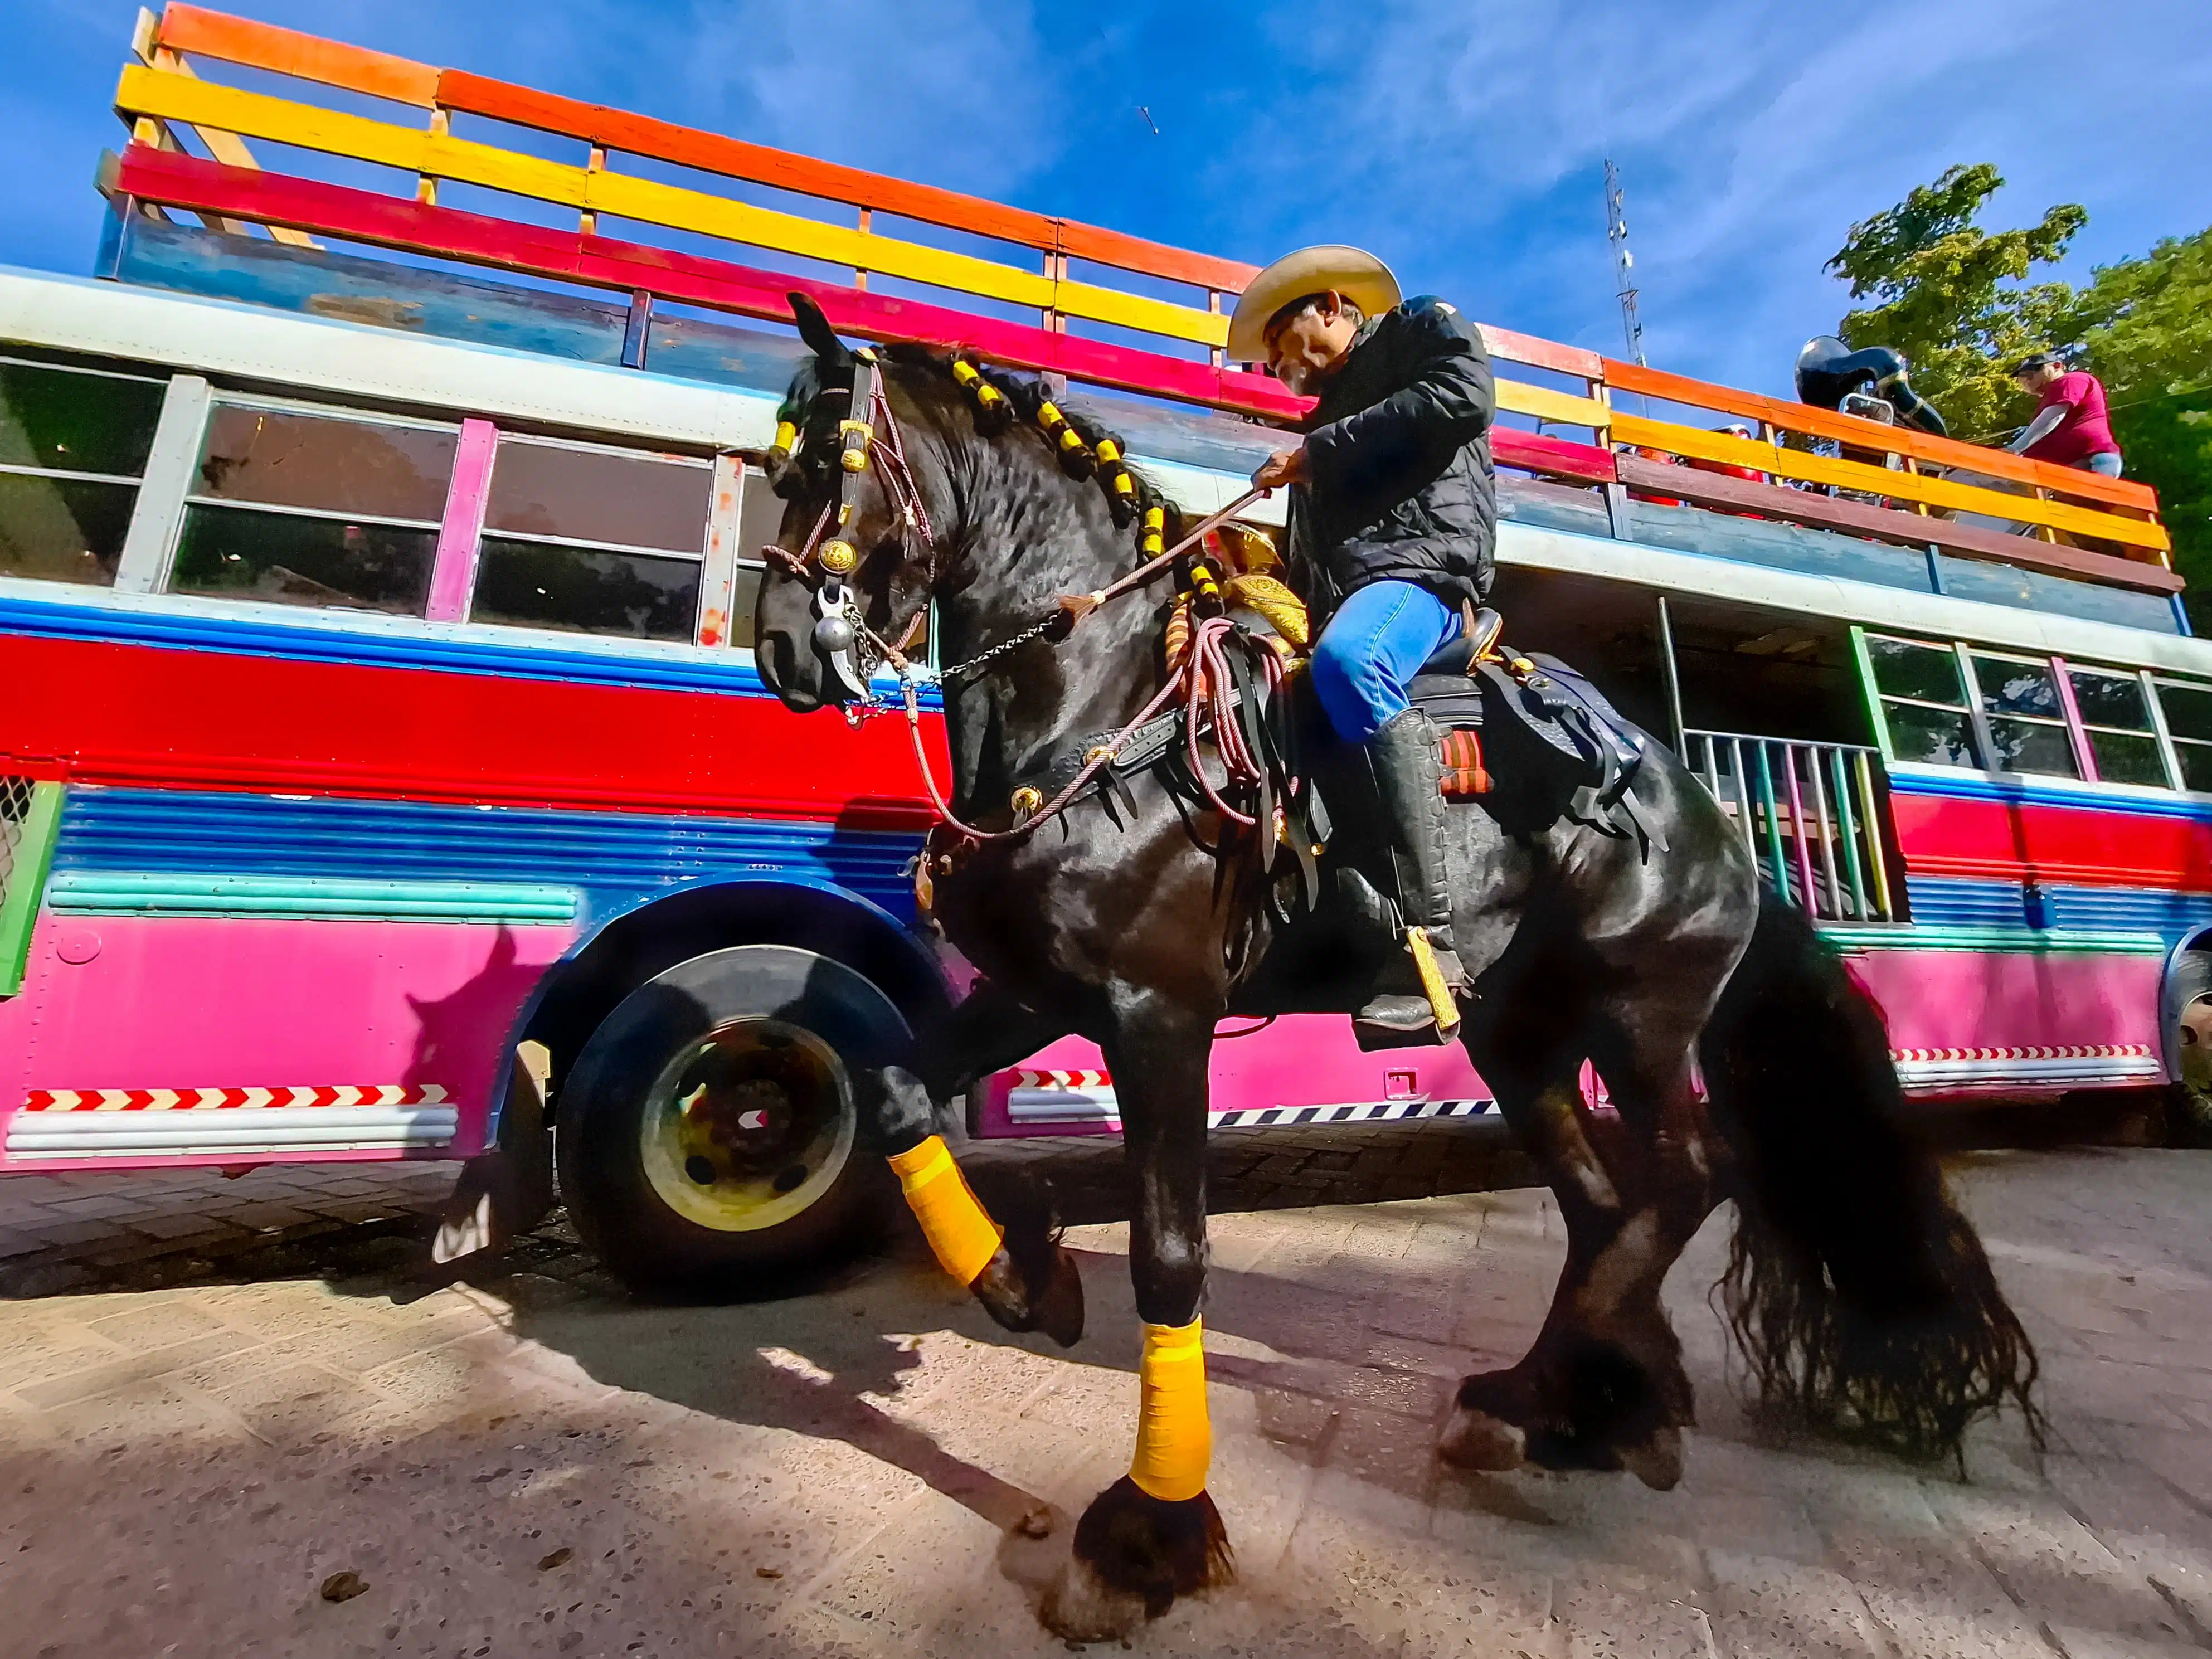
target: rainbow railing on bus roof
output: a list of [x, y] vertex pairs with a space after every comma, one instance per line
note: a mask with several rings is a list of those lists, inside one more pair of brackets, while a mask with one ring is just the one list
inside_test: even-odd
[[[1288, 422], [1307, 406], [1268, 374], [1225, 362], [1226, 307], [1255, 268], [1118, 233], [174, 3], [157, 18], [144, 13], [114, 100], [134, 141], [103, 169], [102, 185], [123, 209], [183, 209], [228, 229], [256, 223], [295, 243], [318, 234], [751, 316], [787, 320], [790, 289], [811, 292], [842, 331], [962, 348], [1010, 366]], [[2157, 592], [2179, 591], [2154, 493], [2144, 486], [1680, 377], [1484, 325], [1493, 357], [1565, 381], [1565, 388], [1500, 375], [1498, 405], [1511, 415], [1589, 433], [1589, 442], [1501, 423], [1492, 446], [1501, 465], [1607, 491], [1615, 504], [1629, 491]], [[805, 277], [603, 234], [602, 217], [825, 264], [853, 273], [848, 282]], [[405, 196], [282, 173], [258, 165], [248, 140], [394, 169], [410, 181]], [[232, 65], [398, 107], [375, 117], [216, 82], [192, 64]], [[573, 210], [574, 229], [553, 228], [440, 203], [447, 182]], [[580, 165], [453, 134], [454, 118], [552, 135], [586, 147]], [[1619, 393], [1758, 423], [1753, 439], [1616, 407]], [[1004, 246], [996, 258], [878, 230], [877, 215]], [[854, 210], [850, 225], [733, 198], [723, 180], [787, 192], [794, 207]], [[1037, 316], [1017, 322], [884, 289], [881, 279]], [[1836, 441], [1842, 459], [1784, 445], [1784, 434]], [[621, 167], [623, 158], [686, 173], [682, 185]], [[1132, 289], [1131, 278], [1185, 290], [1189, 302]], [[2027, 527], [2027, 535], [1955, 520], [1961, 512]], [[178, 135], [189, 132], [209, 154], [187, 154]]]

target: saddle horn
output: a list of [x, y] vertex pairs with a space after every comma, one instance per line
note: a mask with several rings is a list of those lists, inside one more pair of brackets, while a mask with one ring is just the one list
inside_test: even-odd
[[1819, 336], [1806, 342], [1796, 363], [1795, 378], [1799, 400], [1816, 407], [1838, 410], [1847, 396], [1856, 392], [1875, 396], [1890, 405], [1900, 422], [1936, 436], [1948, 435], [1942, 414], [1913, 391], [1909, 383], [1907, 361], [1895, 350], [1877, 344], [1854, 351], [1838, 336]]

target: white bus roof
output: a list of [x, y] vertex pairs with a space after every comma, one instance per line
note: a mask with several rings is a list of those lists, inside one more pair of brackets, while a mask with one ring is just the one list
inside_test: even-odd
[[[192, 295], [0, 266], [0, 342], [150, 364], [230, 383], [286, 388], [449, 416], [476, 415], [680, 449], [760, 451], [771, 441], [778, 398], [766, 392]], [[1497, 554], [1501, 564], [1619, 582], [1653, 592], [2081, 659], [2212, 677], [2212, 642], [2048, 612], [1923, 592], [1515, 522], [1500, 521]], [[1160, 458], [1132, 455], [1183, 507], [1212, 511], [1243, 491], [1243, 478]], [[1263, 504], [1254, 518], [1279, 524], [1280, 505]]]

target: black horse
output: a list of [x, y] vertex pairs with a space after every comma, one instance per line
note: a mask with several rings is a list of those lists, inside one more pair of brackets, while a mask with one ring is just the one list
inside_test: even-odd
[[[1626, 1468], [1661, 1489], [1679, 1480], [1692, 1395], [1659, 1292], [1668, 1267], [1723, 1196], [1739, 1200], [1726, 1309], [1765, 1397], [1914, 1455], [1955, 1454], [1971, 1421], [2012, 1400], [2037, 1427], [2034, 1353], [1930, 1156], [1909, 1139], [1879, 1014], [1797, 913], [1762, 891], [1751, 860], [1715, 799], [1656, 742], [1633, 783], [1652, 848], [1545, 813], [1514, 815], [1512, 784], [1453, 813], [1460, 883], [1455, 933], [1473, 988], [1462, 1006], [1466, 1048], [1557, 1197], [1569, 1236], [1567, 1261], [1541, 1334], [1518, 1364], [1464, 1380], [1438, 1450], [1462, 1466]], [[934, 862], [934, 916], [986, 978], [923, 1047], [921, 1082], [894, 1068], [869, 1113], [888, 1152], [912, 1147], [929, 1132], [931, 1103], [1072, 1031], [1099, 1044], [1113, 1073], [1137, 1190], [1129, 1251], [1137, 1306], [1147, 1325], [1184, 1326], [1198, 1317], [1207, 1271], [1205, 1160], [1209, 1048], [1224, 1016], [1329, 1005], [1312, 939], [1343, 940], [1358, 923], [1279, 904], [1250, 833], [1234, 830], [1164, 764], [1011, 837], [964, 844]], [[842, 495], [842, 582], [875, 635], [896, 641], [933, 600], [941, 659], [965, 659], [1032, 629], [1062, 595], [1092, 593], [1132, 567], [1133, 544], [1110, 489], [1071, 479], [1058, 410], [1038, 424], [1039, 391], [1009, 376], [977, 377], [967, 363], [891, 347], [874, 368], [904, 461], [854, 479], [836, 463], [849, 438], [854, 362], [817, 313], [798, 307], [815, 359], [792, 390], [801, 447], [773, 464], [787, 506], [781, 560], [761, 586], [756, 635], [762, 675], [791, 709], [813, 711], [852, 701], [817, 629], [822, 526]], [[1164, 594], [1110, 602], [1060, 641], [1037, 635], [944, 690], [956, 814], [1000, 831], [1015, 823], [1014, 793], [1129, 720], [1160, 684]], [[1209, 1498], [1165, 1501], [1125, 1478], [1097, 1497], [1076, 1528], [1073, 1561], [1042, 1616], [1068, 1637], [1114, 1634], [1229, 1571], [1225, 1537]], [[972, 1288], [1000, 1323], [1073, 1340], [1081, 1329], [1080, 1282], [1042, 1216], [1017, 1218]], [[1618, 1115], [1587, 1111], [1577, 1082], [1585, 1060], [1604, 1077]], [[909, 477], [928, 542], [884, 476]]]

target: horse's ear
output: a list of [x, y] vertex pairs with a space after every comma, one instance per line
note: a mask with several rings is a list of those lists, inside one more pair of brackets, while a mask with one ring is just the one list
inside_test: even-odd
[[787, 296], [800, 337], [815, 356], [825, 373], [838, 373], [850, 368], [852, 354], [839, 338], [818, 304], [810, 295], [793, 290]]

